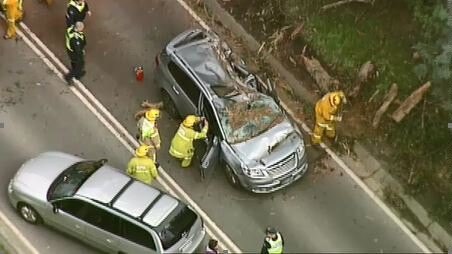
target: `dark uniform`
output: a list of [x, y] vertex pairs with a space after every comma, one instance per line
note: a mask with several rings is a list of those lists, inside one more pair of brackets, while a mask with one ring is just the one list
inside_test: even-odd
[[66, 79], [69, 83], [74, 76], [78, 80], [85, 74], [84, 67], [84, 57], [85, 53], [84, 48], [86, 45], [86, 41], [84, 33], [75, 31], [75, 26], [71, 26], [71, 27], [67, 29], [66, 36], [66, 47], [71, 63], [71, 71], [67, 74]]
[[76, 0], [72, 0], [68, 3], [67, 7], [66, 20], [67, 27], [71, 27], [73, 25], [77, 22], [83, 22], [85, 18], [87, 13], [89, 10], [88, 3], [84, 1], [80, 5]]

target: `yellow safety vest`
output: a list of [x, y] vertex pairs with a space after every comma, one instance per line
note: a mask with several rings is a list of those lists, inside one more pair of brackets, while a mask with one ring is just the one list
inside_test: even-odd
[[80, 12], [82, 12], [86, 5], [86, 3], [84, 2], [80, 5], [75, 2], [76, 1], [71, 0], [68, 4], [67, 7], [73, 6]]
[[277, 240], [273, 240], [271, 239], [266, 241], [270, 244], [271, 247], [268, 249], [268, 253], [271, 254], [279, 254], [283, 253], [283, 245], [282, 238], [280, 234], [281, 233], [277, 233]]
[[155, 165], [154, 161], [148, 157], [135, 157], [130, 160], [128, 164], [127, 173], [136, 179], [145, 183], [149, 184], [151, 183], [153, 179], [158, 177], [158, 172]]
[[191, 156], [194, 152], [193, 141], [197, 139], [202, 139], [207, 137], [208, 128], [206, 125], [200, 132], [196, 132], [196, 131], [181, 124], [176, 134], [172, 140], [170, 149], [169, 153], [173, 156], [177, 158], [183, 158]]
[[72, 52], [73, 52], [73, 48], [72, 50], [70, 43], [71, 39], [75, 38], [80, 39], [84, 39], [84, 35], [83, 32], [77, 32], [74, 30], [74, 26], [72, 26], [68, 28], [66, 34], [66, 48]]

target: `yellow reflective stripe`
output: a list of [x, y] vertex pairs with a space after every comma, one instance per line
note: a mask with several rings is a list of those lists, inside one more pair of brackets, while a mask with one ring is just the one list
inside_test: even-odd
[[326, 130], [330, 131], [335, 129], [333, 127], [328, 125], [327, 127], [326, 125]]
[[327, 128], [329, 125], [328, 124], [318, 123], [317, 124], [318, 126], [323, 128]]
[[6, 5], [6, 4], [8, 0], [3, 0], [2, 5]]
[[75, 1], [71, 1], [68, 3], [68, 7], [71, 6], [75, 7], [79, 12], [82, 12], [85, 6], [85, 3], [82, 3], [82, 5], [78, 5]]
[[170, 148], [170, 152], [178, 155], [183, 156], [183, 153], [180, 152], [176, 150], [171, 146]]
[[177, 135], [186, 141], [191, 141], [191, 139], [186, 137], [185, 135], [185, 131], [181, 128], [179, 128], [178, 132], [177, 130]]

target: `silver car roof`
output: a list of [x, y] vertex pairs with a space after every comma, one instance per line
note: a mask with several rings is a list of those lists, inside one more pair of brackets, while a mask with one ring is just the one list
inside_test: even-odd
[[140, 219], [151, 227], [156, 227], [176, 208], [180, 201], [155, 188], [133, 179], [127, 175], [112, 167], [104, 165], [91, 175], [79, 189], [76, 194], [98, 202], [115, 209], [127, 215], [136, 219]]

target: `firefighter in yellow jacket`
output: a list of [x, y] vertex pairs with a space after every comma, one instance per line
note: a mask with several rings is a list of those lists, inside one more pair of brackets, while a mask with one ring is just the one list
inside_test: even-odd
[[0, 0], [2, 4], [2, 7], [5, 11], [7, 22], [7, 30], [4, 36], [2, 37], [5, 39], [15, 39], [16, 37], [16, 22], [20, 22], [22, 20], [23, 16], [23, 11], [22, 0]]
[[336, 134], [336, 122], [340, 122], [342, 120], [342, 116], [340, 114], [342, 105], [346, 103], [346, 99], [345, 94], [341, 91], [337, 91], [328, 93], [321, 98], [316, 104], [315, 109], [315, 115], [316, 121], [313, 133], [312, 132], [311, 140], [313, 144], [319, 144], [322, 142], [322, 138], [325, 132], [327, 137], [331, 138], [335, 138]]
[[155, 163], [152, 159], [147, 156], [149, 148], [148, 146], [142, 145], [136, 149], [135, 153], [135, 157], [130, 160], [128, 164], [127, 173], [134, 178], [147, 184], [151, 184], [152, 181], [158, 177], [158, 172]]
[[149, 109], [145, 114], [138, 122], [137, 125], [139, 133], [139, 141], [140, 145], [149, 145], [149, 156], [156, 162], [156, 152], [160, 149], [161, 143], [159, 132], [157, 126], [157, 121], [160, 116], [160, 109]]
[[[171, 145], [169, 152], [172, 156], [178, 159], [182, 159], [181, 166], [185, 168], [190, 166], [192, 159], [194, 155], [194, 150], [193, 141], [199, 139], [204, 139], [207, 137], [208, 127], [208, 123], [205, 118], [198, 117], [193, 115], [188, 115], [184, 120], [178, 129], [176, 134], [172, 140]], [[198, 132], [193, 129], [194, 125], [200, 121], [204, 121], [204, 125], [202, 131]]]

